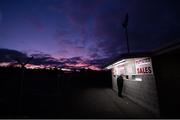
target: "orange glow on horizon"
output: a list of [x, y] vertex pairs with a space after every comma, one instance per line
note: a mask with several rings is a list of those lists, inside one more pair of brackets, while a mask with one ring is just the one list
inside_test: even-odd
[[100, 71], [101, 69], [97, 67], [92, 65], [93, 66], [89, 66], [89, 69], [94, 70]]
[[42, 69], [46, 67], [43, 65], [39, 65], [27, 64], [25, 67], [28, 69]]
[[5, 67], [10, 65], [12, 63], [8, 62], [2, 62], [1, 64], [0, 62], [0, 67]]
[[90, 64], [81, 63], [75, 64], [71, 64], [67, 63], [66, 66], [71, 67], [76, 67], [74, 68], [81, 67], [88, 67], [89, 65]]
[[[67, 69], [72, 68], [73, 70], [73, 68], [77, 69], [82, 68], [87, 68], [93, 70], [99, 70], [97, 71], [101, 70], [101, 69], [94, 65], [92, 65], [84, 63], [72, 64], [66, 63], [64, 68], [69, 68]], [[52, 65], [41, 65], [27, 64], [25, 67], [28, 69], [44, 69], [45, 68], [47, 69], [56, 68]], [[13, 63], [11, 62], [2, 62], [1, 64], [0, 62], [0, 67], [7, 67]], [[16, 67], [20, 67], [20, 65], [18, 64], [12, 66]]]

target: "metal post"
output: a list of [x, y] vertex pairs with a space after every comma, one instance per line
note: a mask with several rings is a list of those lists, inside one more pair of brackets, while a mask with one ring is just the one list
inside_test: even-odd
[[125, 31], [126, 39], [127, 45], [127, 49], [128, 53], [130, 53], [129, 44], [128, 35], [128, 31], [126, 26]]
[[127, 45], [127, 52], [130, 53], [129, 43], [128, 36], [128, 28], [127, 30], [128, 24], [128, 12], [125, 17], [125, 19], [123, 23], [122, 24], [123, 28], [125, 29], [125, 33]]

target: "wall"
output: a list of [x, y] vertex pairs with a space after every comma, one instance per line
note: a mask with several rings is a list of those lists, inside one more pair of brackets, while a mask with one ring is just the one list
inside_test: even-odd
[[[159, 114], [158, 98], [157, 93], [156, 83], [155, 78], [153, 74], [153, 71], [151, 74], [147, 73], [143, 74], [142, 73], [138, 74], [136, 68], [137, 70], [137, 65], [134, 63], [139, 59], [135, 59], [134, 58], [130, 59], [125, 59], [126, 62], [123, 64], [114, 66], [112, 72], [112, 86], [114, 91], [118, 92], [117, 83], [117, 77], [121, 74], [128, 75], [129, 79], [125, 80], [124, 79], [123, 92], [123, 96], [125, 96], [127, 97], [136, 103], [140, 105], [145, 108], [154, 113]], [[124, 70], [124, 74], [122, 71], [118, 70], [119, 67], [123, 67]], [[141, 81], [137, 81], [136, 78], [141, 78]], [[147, 66], [147, 64], [142, 65], [145, 66]], [[153, 66], [151, 65], [150, 65], [151, 67]]]
[[177, 49], [175, 50], [156, 55], [153, 58], [153, 62], [154, 72], [156, 77], [158, 92], [159, 98], [160, 112], [162, 117], [169, 118], [180, 118], [180, 93], [179, 95], [180, 87], [180, 49]]
[[154, 113], [159, 113], [158, 108], [159, 110], [158, 105], [158, 99], [157, 95], [156, 88], [155, 80], [153, 75], [148, 75], [146, 76], [141, 76], [142, 80], [142, 81], [125, 80], [124, 81], [123, 91], [123, 95], [126, 96], [135, 102], [151, 111]]

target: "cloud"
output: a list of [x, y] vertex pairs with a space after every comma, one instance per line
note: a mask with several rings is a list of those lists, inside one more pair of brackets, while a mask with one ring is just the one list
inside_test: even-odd
[[36, 65], [42, 65], [40, 64], [45, 65], [61, 65], [62, 63], [56, 59], [52, 57], [48, 54], [32, 54], [30, 55], [34, 57], [34, 58], [31, 63], [35, 64]]
[[[57, 30], [57, 40], [59, 41], [59, 45], [64, 47], [69, 54], [73, 54], [72, 51], [77, 51], [76, 53], [79, 55], [87, 57], [91, 55], [89, 54], [93, 54], [91, 50], [91, 48], [95, 48], [96, 47], [93, 41], [94, 41], [93, 35], [92, 30], [93, 32], [93, 20], [96, 15], [96, 14], [100, 7], [101, 7], [106, 4], [106, 0], [81, 0], [73, 1], [75, 0], [71, 0], [67, 1], [61, 1], [55, 4], [51, 5], [50, 4], [51, 11], [53, 11], [57, 12], [65, 17], [68, 23], [66, 29], [64, 29], [61, 27], [60, 26]], [[97, 49], [99, 50], [94, 52], [98, 52], [101, 50]]]
[[[125, 34], [121, 24], [123, 23], [124, 17], [127, 12], [129, 13], [129, 24], [128, 28], [129, 40], [130, 48], [131, 52], [143, 51], [147, 51], [159, 46], [164, 43], [168, 41], [173, 40], [179, 37], [180, 33], [180, 16], [179, 12], [178, 0], [171, 2], [166, 0], [162, 1], [157, 1], [153, 0], [148, 2], [141, 0], [132, 1], [128, 0], [124, 1], [116, 0], [64, 0], [58, 0], [49, 5], [49, 10], [58, 13], [52, 15], [59, 15], [55, 18], [57, 18], [59, 22], [63, 27], [60, 26], [57, 30], [56, 37], [59, 47], [57, 51], [62, 58], [60, 60], [49, 55], [45, 54], [35, 54], [36, 58], [33, 60], [34, 64], [55, 64], [76, 66], [77, 63], [79, 66], [84, 65], [88, 66], [93, 65], [100, 66], [110, 59], [112, 59], [116, 56], [127, 51]], [[44, 27], [40, 20], [38, 16], [29, 16], [26, 18], [28, 22], [34, 26], [38, 31], [42, 31]], [[87, 60], [83, 58], [89, 58]]]
[[63, 58], [59, 60], [62, 61], [64, 63], [73, 64], [77, 64], [78, 63], [85, 62], [80, 58], [82, 57], [74, 57], [70, 58]]
[[[69, 26], [72, 26], [67, 30], [63, 31], [60, 27], [58, 31], [59, 38], [58, 38], [61, 43], [65, 42], [68, 43], [67, 48], [73, 44], [77, 45], [84, 46], [85, 50], [82, 51], [87, 53], [89, 57], [95, 57], [93, 55], [97, 54], [99, 56], [95, 56], [98, 57], [112, 56], [112, 54], [119, 54], [119, 50], [121, 52], [124, 47], [122, 40], [120, 39], [123, 33], [121, 28], [121, 24], [123, 12], [120, 11], [119, 6], [114, 7], [113, 5], [117, 3], [119, 4], [120, 3], [116, 0], [115, 0], [114, 4], [113, 4], [109, 6], [109, 1], [107, 0], [90, 0], [92, 1], [86, 0], [79, 0], [75, 1], [69, 0], [71, 1], [60, 2], [60, 4], [53, 5], [54, 11], [60, 12], [66, 17], [69, 22]], [[71, 47], [72, 52], [76, 48], [72, 47]], [[71, 42], [70, 44], [67, 42]]]
[[112, 61], [112, 59], [115, 59], [113, 58], [104, 58], [100, 59], [88, 60], [87, 59], [87, 63], [90, 65], [96, 66], [97, 67], [103, 69], [104, 66]]
[[[97, 68], [98, 70], [98, 64], [91, 61], [91, 63], [88, 59], [84, 59], [80, 57], [64, 58], [56, 59], [58, 58], [53, 58], [51, 55], [42, 53], [37, 53], [39, 54], [33, 54], [29, 55], [34, 57], [33, 58], [30, 62], [31, 65], [35, 65], [54, 66], [64, 67], [73, 68], [90, 67], [91, 65], [91, 68]], [[0, 49], [0, 62], [3, 63], [8, 63], [8, 62], [12, 63], [16, 62], [15, 59], [17, 58], [24, 62], [26, 62], [29, 57], [24, 53], [20, 52], [16, 50], [4, 49]]]
[[5, 49], [1, 48], [0, 51], [0, 62], [10, 62], [15, 61], [16, 58], [22, 58], [20, 59], [24, 60], [28, 58], [26, 54], [15, 50]]
[[47, 54], [32, 54], [29, 56], [26, 54], [16, 50], [4, 49], [0, 49], [0, 62], [15, 62], [16, 60], [17, 59], [18, 59], [23, 62], [26, 62], [29, 58], [31, 56], [35, 57], [29, 62], [34, 64], [36, 65], [40, 65], [42, 64], [46, 65], [61, 64], [61, 62], [60, 62], [54, 58]]

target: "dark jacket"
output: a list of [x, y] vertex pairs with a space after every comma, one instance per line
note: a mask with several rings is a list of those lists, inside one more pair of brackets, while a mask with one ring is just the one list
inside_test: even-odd
[[118, 92], [118, 96], [120, 96], [121, 98], [122, 94], [123, 82], [123, 77], [121, 76], [120, 75], [117, 79]]

